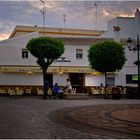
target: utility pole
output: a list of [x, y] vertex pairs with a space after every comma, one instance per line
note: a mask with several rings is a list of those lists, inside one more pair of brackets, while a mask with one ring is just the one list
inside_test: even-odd
[[139, 39], [139, 35], [137, 35], [137, 56], [138, 66], [137, 64], [138, 70], [138, 88], [137, 95], [137, 99], [140, 99], [140, 68], [139, 61], [140, 63], [139, 52], [140, 48]]

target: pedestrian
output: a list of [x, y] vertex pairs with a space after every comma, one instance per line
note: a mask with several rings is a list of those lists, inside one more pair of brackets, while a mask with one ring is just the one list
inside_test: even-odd
[[67, 89], [67, 93], [71, 93], [72, 91], [72, 86], [70, 81], [71, 80], [67, 78], [66, 81], [67, 82], [65, 88]]
[[59, 93], [59, 88], [57, 83], [56, 82], [53, 88], [53, 94], [55, 100], [56, 98], [56, 97]]
[[104, 86], [102, 82], [100, 85], [100, 88], [103, 88]]

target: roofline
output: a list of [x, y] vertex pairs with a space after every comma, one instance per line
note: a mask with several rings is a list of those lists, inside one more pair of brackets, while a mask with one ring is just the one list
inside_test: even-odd
[[119, 17], [119, 16], [116, 18], [123, 18], [134, 19], [136, 17]]
[[57, 28], [49, 27], [45, 27], [45, 30], [43, 27], [33, 26], [28, 26], [16, 25], [16, 26], [10, 35], [9, 38], [13, 38], [15, 34], [17, 31], [24, 32], [36, 32], [43, 33], [56, 34], [71, 35], [75, 35], [84, 36], [82, 35], [89, 36], [99, 36], [103, 33], [107, 31], [102, 30], [98, 31], [100, 30], [96, 31], [98, 30], [81, 29], [77, 29], [65, 28]]

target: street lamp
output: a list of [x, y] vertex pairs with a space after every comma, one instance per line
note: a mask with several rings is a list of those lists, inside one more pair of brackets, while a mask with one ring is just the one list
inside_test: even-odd
[[139, 53], [140, 48], [139, 35], [137, 35], [137, 41], [136, 45], [134, 45], [133, 40], [130, 38], [129, 37], [127, 41], [128, 45], [128, 49], [131, 51], [137, 51], [137, 60], [135, 64], [137, 65], [138, 69], [138, 84], [137, 95], [137, 99], [140, 99], [140, 66]]

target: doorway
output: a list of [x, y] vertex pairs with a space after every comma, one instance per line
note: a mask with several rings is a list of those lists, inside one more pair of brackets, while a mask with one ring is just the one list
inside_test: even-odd
[[47, 74], [46, 77], [47, 75], [47, 80], [48, 80], [50, 88], [51, 87], [53, 87], [53, 74]]
[[70, 76], [71, 83], [73, 88], [76, 88], [76, 92], [79, 93], [83, 93], [84, 92], [84, 88], [85, 82], [84, 83], [85, 79], [85, 74], [81, 73], [71, 73]]

